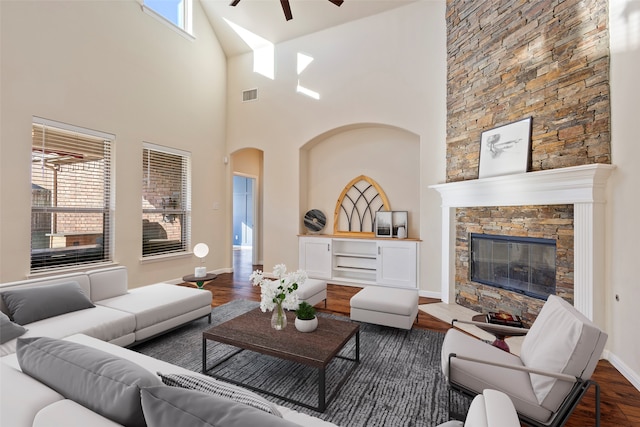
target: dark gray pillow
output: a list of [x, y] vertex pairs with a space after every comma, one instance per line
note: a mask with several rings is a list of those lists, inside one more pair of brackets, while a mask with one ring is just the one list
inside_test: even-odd
[[21, 326], [12, 322], [6, 314], [0, 311], [0, 344], [3, 344], [7, 342], [24, 334], [28, 330]]
[[158, 386], [141, 389], [142, 406], [148, 427], [184, 426], [195, 427], [244, 427], [248, 426], [273, 427], [277, 426], [288, 427], [300, 426], [291, 422], [269, 414], [253, 407], [198, 391], [167, 386]]
[[94, 307], [94, 305], [84, 293], [82, 289], [76, 281], [67, 283], [51, 285], [37, 286], [5, 291], [1, 294], [10, 313], [10, 316], [13, 321], [21, 325], [25, 325], [40, 320], [71, 312]]
[[161, 381], [152, 373], [132, 362], [91, 347], [67, 341], [43, 337], [19, 338], [17, 344], [17, 358], [23, 372], [43, 383], [64, 396], [91, 410], [124, 426], [139, 427], [146, 426], [141, 404], [140, 389], [144, 387], [162, 385]]

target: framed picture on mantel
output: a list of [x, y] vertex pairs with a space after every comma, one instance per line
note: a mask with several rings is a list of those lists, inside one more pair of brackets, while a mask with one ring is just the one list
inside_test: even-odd
[[530, 156], [531, 134], [532, 118], [530, 117], [483, 132], [481, 138], [481, 144], [479, 160], [479, 178], [481, 178], [527, 172]]

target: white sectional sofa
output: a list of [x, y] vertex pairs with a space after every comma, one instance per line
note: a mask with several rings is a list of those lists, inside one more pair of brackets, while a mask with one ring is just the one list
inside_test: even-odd
[[[29, 426], [38, 427], [83, 427], [87, 426], [106, 427], [122, 425], [80, 404], [34, 378], [22, 372], [16, 353], [0, 358], [0, 425], [15, 427]], [[314, 417], [283, 407], [272, 404], [283, 418], [272, 416], [247, 405], [240, 405], [230, 402], [229, 411], [221, 420], [219, 426], [244, 426], [248, 425], [275, 426], [335, 427], [335, 425]], [[216, 381], [211, 378], [130, 350], [81, 334], [66, 337], [63, 341], [79, 344], [134, 363], [136, 367], [146, 371], [148, 375], [154, 376], [159, 372], [165, 375], [180, 374], [212, 381]], [[189, 404], [193, 410], [196, 403], [194, 397], [204, 399], [205, 404], [199, 406], [204, 410], [216, 403], [220, 404], [220, 400], [210, 396], [211, 404], [206, 401], [209, 397], [201, 393], [194, 396], [187, 394]], [[209, 425], [186, 421], [177, 424], [167, 416], [159, 423], [153, 424], [148, 420], [148, 425], [173, 427], [177, 425], [193, 426]], [[107, 401], [118, 399], [105, 392], [93, 390], [94, 400]], [[179, 393], [195, 393], [190, 391], [162, 385], [158, 387], [150, 387], [156, 390], [164, 388]], [[81, 373], [69, 374], [75, 377], [74, 381], [79, 388], [83, 377]], [[152, 410], [157, 417], [164, 416], [157, 407]], [[45, 373], [51, 366], [43, 359]], [[61, 380], [66, 375], [60, 375]]]
[[[31, 309], [35, 312], [51, 310], [62, 313], [21, 325], [28, 330], [21, 337], [45, 336], [55, 338], [63, 338], [74, 334], [81, 333], [121, 346], [127, 346], [154, 336], [201, 317], [210, 316], [212, 297], [210, 292], [197, 289], [163, 283], [154, 284], [128, 290], [127, 267], [111, 267], [95, 270], [13, 282], [0, 284], [0, 311], [12, 318], [11, 311], [5, 302], [7, 293], [13, 293], [31, 289], [31, 296], [22, 298], [17, 295], [14, 305], [24, 304], [23, 311]], [[57, 292], [62, 296], [50, 298], [46, 301], [37, 301], [38, 295], [46, 296], [54, 292], [47, 292], [49, 286], [62, 286], [75, 283], [94, 307], [66, 312], [64, 299], [67, 292]], [[0, 344], [0, 357], [15, 352], [16, 338]], [[30, 298], [35, 300], [32, 305], [22, 303]]]
[[[171, 417], [193, 416], [189, 411], [210, 411], [214, 406], [222, 416], [222, 425], [235, 427], [245, 425], [330, 427], [334, 425], [317, 418], [266, 402], [275, 408], [282, 418], [267, 414], [244, 403], [166, 385], [161, 382], [157, 373], [178, 374], [215, 381], [211, 378], [124, 348], [199, 318], [211, 316], [211, 295], [209, 291], [163, 283], [128, 290], [127, 272], [125, 267], [113, 267], [92, 271], [0, 284], [0, 342], [0, 426], [68, 427], [134, 425], [130, 423], [120, 423], [101, 412], [101, 408], [111, 406], [111, 414], [119, 415], [121, 407], [116, 404], [126, 396], [131, 400], [131, 389], [114, 391], [103, 383], [103, 379], [115, 375], [115, 383], [120, 384], [121, 362], [132, 362], [137, 367], [132, 376], [134, 381], [133, 400], [138, 397], [138, 407], [144, 393], [148, 406], [146, 416], [148, 426], [181, 425], [208, 425]], [[24, 348], [51, 339], [55, 343], [73, 343], [82, 345], [82, 349], [63, 349], [60, 354], [43, 352], [37, 356], [24, 356]], [[64, 358], [96, 352], [114, 356], [109, 362], [87, 363], [83, 371], [81, 365]], [[176, 402], [186, 403], [186, 409], [178, 414], [166, 412], [176, 408]], [[29, 360], [32, 366], [24, 373], [21, 364]], [[240, 396], [252, 393], [238, 388]], [[93, 396], [95, 407], [85, 401]], [[10, 321], [21, 319], [22, 326]], [[89, 372], [95, 368], [106, 372]], [[69, 387], [76, 390], [75, 398]], [[143, 387], [144, 380], [151, 387]], [[21, 350], [24, 358], [19, 363]], [[164, 399], [175, 399], [168, 404]]]

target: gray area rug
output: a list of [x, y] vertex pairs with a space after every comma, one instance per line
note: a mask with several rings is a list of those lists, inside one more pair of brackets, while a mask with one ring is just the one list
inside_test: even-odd
[[[440, 367], [440, 353], [444, 334], [415, 328], [409, 333], [403, 330], [362, 323], [360, 335], [360, 363], [323, 414], [265, 394], [266, 398], [276, 403], [326, 420], [343, 427], [406, 426], [435, 426], [448, 420], [448, 389]], [[313, 405], [317, 405], [317, 370], [249, 351], [243, 351], [215, 369], [216, 373]], [[257, 307], [258, 302], [237, 300], [212, 309], [212, 325], [205, 319], [198, 320], [177, 330], [132, 348], [139, 352], [197, 372], [202, 372], [202, 332], [212, 326], [223, 322]], [[327, 369], [327, 396], [331, 395], [340, 380], [354, 362], [336, 358]], [[208, 342], [208, 366], [236, 349], [227, 345]], [[354, 357], [355, 342], [353, 338], [339, 354], [349, 357]], [[469, 405], [466, 400], [454, 393], [457, 411]], [[347, 320], [348, 318], [320, 313], [320, 323], [325, 316]]]

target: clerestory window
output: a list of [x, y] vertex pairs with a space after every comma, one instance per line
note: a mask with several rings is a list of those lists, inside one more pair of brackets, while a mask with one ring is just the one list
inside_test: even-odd
[[163, 21], [165, 21], [180, 29], [190, 35], [192, 35], [192, 0], [144, 0], [143, 10], [149, 13], [155, 17], [161, 17]]
[[190, 208], [191, 204], [190, 195], [190, 153], [153, 144], [145, 143], [143, 147], [143, 162], [142, 227], [143, 231], [142, 240], [142, 257], [186, 252], [189, 246], [190, 232]]
[[113, 193], [111, 189], [111, 146], [115, 139], [114, 135], [35, 117], [32, 124], [31, 189], [31, 272], [53, 268], [74, 266], [111, 261], [111, 210]]

